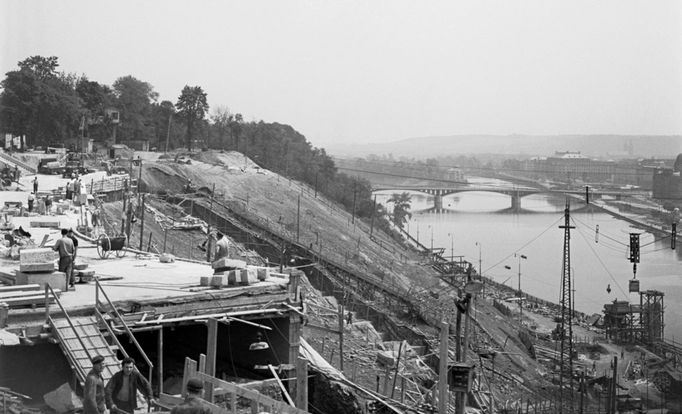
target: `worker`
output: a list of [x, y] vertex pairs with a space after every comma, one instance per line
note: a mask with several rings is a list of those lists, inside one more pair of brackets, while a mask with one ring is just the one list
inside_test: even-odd
[[228, 256], [229, 252], [229, 242], [225, 236], [221, 232], [217, 232], [217, 239], [216, 246], [215, 261]]
[[185, 188], [185, 192], [187, 193], [191, 193], [192, 191], [192, 180], [190, 179], [189, 178]]
[[37, 196], [38, 190], [38, 183], [37, 174], [34, 178], [33, 183], [33, 191]]
[[45, 206], [45, 212], [47, 215], [51, 215], [52, 197], [52, 196], [48, 194], [48, 195], [45, 196], [45, 202], [44, 200]]
[[209, 406], [202, 400], [203, 388], [203, 382], [196, 378], [190, 378], [187, 383], [186, 387], [187, 395], [184, 401], [180, 404], [172, 408], [170, 412], [172, 414], [209, 414], [212, 412]]
[[137, 390], [141, 391], [150, 406], [155, 403], [152, 393], [151, 385], [135, 368], [135, 363], [134, 359], [127, 357], [122, 360], [122, 370], [114, 374], [106, 386], [105, 390], [106, 406], [111, 410], [112, 414], [122, 414], [127, 413], [134, 414], [134, 410], [137, 409]]
[[18, 182], [20, 177], [20, 172], [17, 165], [15, 165], [14, 174], [14, 181]]
[[28, 212], [30, 213], [33, 211], [35, 198], [34, 193], [30, 193], [28, 196]]
[[75, 251], [75, 248], [72, 240], [68, 236], [68, 229], [62, 229], [61, 232], [62, 238], [57, 241], [52, 249], [59, 253], [59, 271], [65, 273], [69, 287], [74, 287], [73, 273], [72, 269], [73, 265], [72, 259]]
[[[76, 259], [78, 250], [78, 240], [75, 235], [72, 228], [71, 227], [68, 231], [67, 236], [72, 240], [74, 247], [74, 252], [72, 258], [72, 264], [73, 262], [72, 268], [72, 272], [76, 272], [74, 268], [76, 263]], [[72, 278], [73, 280], [73, 276], [72, 274]]]
[[74, 181], [73, 188], [73, 200], [75, 201], [79, 200], [79, 199], [81, 192], [81, 182], [80, 178], [76, 178]]
[[74, 183], [73, 175], [72, 173], [72, 178], [67, 182], [66, 189], [66, 200], [72, 200], [73, 189]]
[[106, 409], [105, 402], [104, 380], [103, 379], [102, 374], [104, 366], [104, 357], [99, 355], [92, 358], [92, 368], [86, 378], [84, 390], [83, 410], [83, 414], [104, 414]]

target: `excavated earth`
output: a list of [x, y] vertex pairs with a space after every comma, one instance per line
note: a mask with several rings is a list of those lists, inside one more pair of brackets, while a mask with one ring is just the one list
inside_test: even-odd
[[[339, 206], [307, 186], [263, 169], [239, 153], [210, 151], [162, 159], [153, 154], [145, 154], [141, 174], [141, 188], [151, 194], [145, 201], [157, 215], [146, 210], [143, 250], [162, 251], [165, 237], [166, 250], [180, 257], [205, 260], [205, 253], [198, 247], [206, 237], [205, 228], [190, 230], [165, 230], [168, 218], [181, 221], [187, 214], [181, 207], [163, 200], [165, 196], [185, 193], [189, 184], [193, 193], [204, 193], [252, 220], [263, 224], [274, 233], [296, 240], [297, 232], [301, 244], [355, 271], [374, 275], [386, 284], [406, 291], [412, 300], [431, 307], [434, 313], [451, 321], [451, 336], [454, 329], [456, 291], [440, 280], [436, 271], [426, 264], [418, 252], [391, 240], [389, 236], [375, 230], [370, 240], [370, 224], [354, 218]], [[507, 292], [492, 289], [474, 299], [469, 340], [470, 349], [482, 353], [496, 350], [496, 358], [475, 360], [482, 394], [492, 393], [496, 403], [531, 399], [538, 401], [550, 399], [556, 389], [551, 369], [531, 357], [518, 335], [519, 327], [512, 317], [506, 316], [493, 306], [493, 299], [505, 297]], [[353, 310], [353, 324], [344, 327], [344, 374], [369, 390], [376, 391], [379, 379], [383, 390], [386, 370], [376, 365], [377, 353], [393, 345], [383, 342], [391, 337], [385, 333], [377, 332], [367, 319], [372, 319], [370, 312]], [[338, 330], [338, 317], [330, 312], [336, 305], [333, 298], [325, 297], [306, 281], [304, 287], [308, 300], [318, 305], [308, 307], [309, 323]], [[432, 354], [437, 352], [437, 330], [415, 318], [407, 319], [388, 313], [385, 317], [396, 327], [410, 330], [416, 338], [424, 338]], [[312, 328], [304, 328], [304, 336], [329, 361], [338, 368], [338, 335]], [[420, 387], [408, 385], [404, 403], [416, 406], [428, 399], [429, 381], [420, 381]], [[111, 230], [120, 229], [122, 202], [105, 203], [104, 208]], [[235, 243], [235, 255], [254, 258], [252, 247]], [[132, 229], [131, 246], [139, 246], [139, 219]], [[438, 378], [428, 369], [420, 377]], [[551, 325], [551, 318], [538, 315], [539, 320]], [[420, 358], [428, 363], [433, 355], [424, 355]]]

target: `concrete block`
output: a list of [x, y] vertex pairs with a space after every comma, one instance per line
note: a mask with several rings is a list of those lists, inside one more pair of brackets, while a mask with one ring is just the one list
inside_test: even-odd
[[59, 289], [63, 291], [67, 291], [67, 284], [65, 272], [39, 273], [34, 273], [16, 272], [16, 285], [39, 284], [42, 291], [48, 283], [53, 289]]
[[210, 276], [201, 276], [200, 279], [200, 286], [209, 286], [210, 278]]
[[36, 228], [54, 228], [59, 229], [60, 227], [60, 221], [56, 219], [52, 219], [48, 217], [42, 217], [42, 218], [30, 221], [30, 226]]
[[58, 413], [72, 412], [83, 408], [83, 406], [80, 398], [72, 390], [68, 383], [65, 383], [58, 388], [44, 395], [43, 398], [47, 405]]
[[37, 248], [33, 249], [21, 249], [19, 252], [20, 268], [20, 272], [52, 272], [56, 269], [54, 264], [57, 254], [50, 248]]
[[249, 285], [257, 282], [258, 280], [257, 273], [257, 269], [253, 268], [249, 268], [245, 269], [241, 269], [237, 270], [238, 274], [238, 283], [242, 285]]
[[215, 276], [215, 275], [210, 277], [210, 286], [217, 287], [221, 287], [226, 284], [226, 278], [222, 275]]
[[269, 268], [257, 268], [257, 278], [259, 281], [263, 281], [267, 279], [269, 275]]
[[212, 268], [215, 269], [223, 268], [236, 269], [241, 269], [246, 268], [246, 261], [240, 260], [230, 259], [225, 257], [212, 262]]
[[162, 253], [159, 257], [159, 261], [162, 263], [171, 263], [175, 261], [175, 257], [172, 254], [168, 253]]
[[234, 270], [230, 270], [227, 275], [227, 279], [228, 285], [233, 286], [237, 284], [237, 272], [239, 271]]
[[38, 263], [20, 264], [20, 272], [33, 273], [38, 273], [51, 272], [55, 271], [55, 265], [53, 261], [49, 263]]

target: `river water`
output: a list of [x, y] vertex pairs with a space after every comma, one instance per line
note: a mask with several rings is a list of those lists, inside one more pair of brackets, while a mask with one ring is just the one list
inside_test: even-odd
[[[411, 203], [412, 217], [405, 229], [427, 247], [445, 248], [445, 256], [462, 256], [478, 269], [480, 254], [484, 276], [518, 289], [520, 264], [521, 270], [521, 289], [530, 294], [556, 303], [560, 301], [564, 230], [558, 227], [564, 223], [563, 212], [566, 200], [559, 196], [538, 194], [525, 197], [521, 200], [522, 214], [503, 211], [511, 206], [510, 197], [502, 194], [483, 192], [460, 193], [444, 197], [443, 203], [446, 213], [434, 213], [426, 211], [433, 205], [433, 197], [414, 191]], [[630, 232], [643, 232], [606, 213], [576, 211], [571, 213], [571, 222], [576, 228], [571, 231], [571, 263], [575, 294], [575, 309], [587, 313], [602, 313], [603, 305], [617, 299], [639, 304], [639, 294], [628, 292], [628, 281], [633, 278], [633, 267], [627, 258]], [[665, 316], [665, 337], [679, 341], [682, 337], [682, 249], [670, 250], [670, 238], [658, 242], [650, 232], [640, 235], [641, 259], [637, 269], [637, 278], [640, 282], [640, 290], [658, 290], [664, 292]], [[377, 202], [385, 204], [392, 192], [376, 192]], [[519, 259], [522, 254], [528, 259]]]

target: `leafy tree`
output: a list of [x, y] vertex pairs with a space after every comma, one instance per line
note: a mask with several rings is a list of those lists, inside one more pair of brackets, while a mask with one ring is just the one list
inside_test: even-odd
[[210, 118], [213, 123], [213, 128], [217, 136], [217, 138], [215, 142], [210, 143], [212, 147], [217, 148], [225, 149], [228, 135], [231, 135], [231, 125], [234, 120], [234, 116], [226, 106], [219, 106], [214, 109]]
[[413, 216], [409, 211], [411, 204], [411, 196], [406, 192], [401, 193], [397, 193], [393, 194], [387, 201], [389, 203], [393, 203], [394, 204], [393, 208], [392, 219], [393, 223], [402, 229], [409, 219]]
[[32, 56], [18, 63], [20, 70], [31, 72], [38, 80], [45, 80], [57, 76], [56, 70], [59, 65], [57, 56], [44, 57], [36, 55], [37, 56]]
[[128, 75], [117, 79], [112, 86], [117, 100], [116, 105], [119, 110], [120, 116], [120, 123], [118, 127], [118, 141], [123, 142], [148, 138], [153, 135], [153, 121], [151, 117], [152, 108], [151, 106], [158, 98], [158, 93], [154, 91], [153, 86], [146, 82], [139, 80], [132, 76]]
[[112, 90], [109, 86], [101, 84], [95, 81], [90, 81], [86, 76], [82, 76], [76, 82], [75, 90], [83, 103], [87, 121], [85, 125], [87, 136], [98, 140], [107, 140], [110, 136], [113, 130], [113, 125], [112, 121], [108, 115], [107, 109], [114, 107], [116, 98]]
[[207, 95], [200, 86], [191, 87], [186, 85], [183, 89], [176, 105], [179, 117], [185, 121], [186, 127], [186, 138], [187, 148], [190, 152], [192, 148], [192, 143], [195, 124], [204, 119], [205, 114], [208, 110]]
[[171, 101], [165, 100], [160, 103], [152, 103], [152, 116], [154, 128], [154, 135], [157, 149], [167, 151], [166, 146], [178, 141], [180, 137], [179, 128], [175, 125], [174, 118], [176, 111], [175, 107]]
[[75, 136], [78, 128], [82, 109], [82, 104], [74, 89], [74, 76], [56, 73], [58, 65], [56, 57], [45, 58], [40, 56], [34, 56], [18, 63], [20, 70], [8, 72], [0, 85], [2, 89], [0, 96], [0, 121], [6, 131], [18, 135], [26, 135], [28, 144], [46, 144], [52, 141], [59, 141], [63, 142]]

